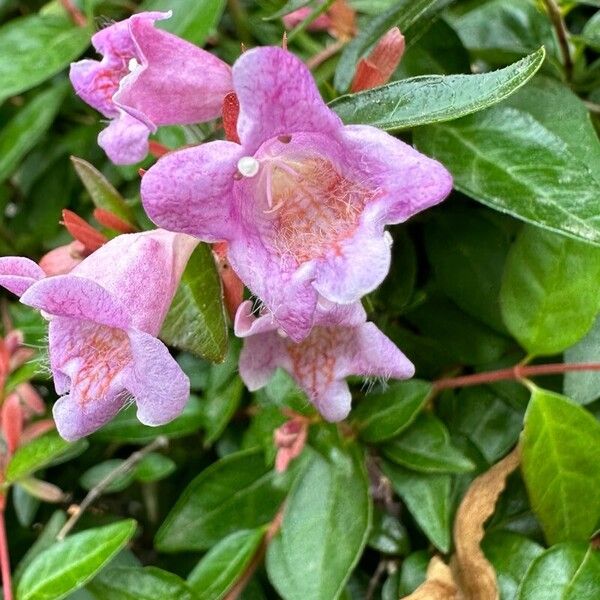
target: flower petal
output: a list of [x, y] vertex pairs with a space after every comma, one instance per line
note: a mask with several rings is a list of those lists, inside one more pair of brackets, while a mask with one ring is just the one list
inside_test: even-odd
[[110, 118], [118, 116], [119, 112], [113, 103], [112, 98], [119, 85], [119, 73], [103, 62], [87, 59], [71, 64], [69, 75], [71, 83], [77, 95], [85, 102], [106, 117]]
[[139, 420], [144, 424], [152, 426], [162, 425], [172, 420], [181, 414], [189, 398], [190, 386], [189, 380], [162, 342], [156, 338], [140, 331], [130, 330], [129, 335], [133, 357], [133, 365], [126, 373], [123, 382], [124, 386], [135, 398], [138, 409], [137, 414]]
[[145, 173], [141, 183], [141, 194], [144, 207], [148, 215], [156, 224], [169, 230], [191, 234], [205, 241], [230, 240], [237, 229], [237, 221], [231, 214], [231, 192], [238, 161], [244, 153], [241, 146], [232, 142], [216, 141], [171, 153], [160, 158], [156, 164]]
[[315, 132], [334, 135], [342, 128], [341, 120], [326, 106], [319, 93], [312, 75], [306, 66], [295, 55], [276, 47], [263, 47], [247, 51], [234, 63], [233, 72], [234, 88], [240, 102], [240, 111], [237, 130], [243, 146], [249, 154], [253, 154], [264, 141], [282, 134], [292, 134], [296, 132]]
[[357, 170], [362, 171], [370, 187], [379, 189], [381, 195], [378, 201], [381, 221], [385, 224], [399, 223], [405, 221], [413, 215], [442, 201], [452, 191], [452, 178], [449, 172], [438, 162], [420, 153], [409, 145], [378, 129], [370, 126], [353, 125], [344, 127], [343, 138], [348, 158]]
[[29, 259], [21, 257], [12, 257], [0, 257], [0, 285], [18, 296], [20, 296], [32, 285], [37, 281], [45, 277], [45, 273], [38, 264]]
[[104, 150], [109, 158], [114, 164], [121, 165], [134, 164], [144, 159], [148, 153], [148, 137], [151, 131], [146, 124], [120, 109], [118, 114], [98, 136], [98, 143]]
[[347, 383], [342, 380], [334, 380], [331, 384], [321, 391], [314, 397], [311, 400], [321, 415], [328, 421], [333, 422], [337, 422], [346, 418], [350, 412], [352, 397]]
[[249, 390], [254, 391], [263, 387], [268, 383], [276, 369], [280, 366], [290, 373], [291, 368], [282, 338], [275, 332], [272, 332], [246, 338], [239, 359], [239, 371], [242, 379]]
[[141, 66], [123, 79], [119, 90], [113, 98], [116, 103], [149, 126], [193, 123], [211, 120], [220, 115], [225, 95], [232, 90], [231, 68], [217, 57], [174, 35], [154, 27], [152, 19], [148, 19], [143, 13], [129, 18], [130, 32], [136, 46]]
[[21, 299], [22, 303], [44, 311], [50, 315], [68, 317], [88, 320], [111, 327], [126, 328], [130, 322], [130, 314], [125, 305], [97, 283], [89, 279], [70, 274], [51, 277], [38, 281], [25, 292]]

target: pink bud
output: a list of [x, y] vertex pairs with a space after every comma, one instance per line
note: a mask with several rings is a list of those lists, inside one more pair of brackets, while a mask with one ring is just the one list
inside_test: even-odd
[[13, 454], [19, 444], [21, 437], [23, 425], [23, 414], [18, 394], [12, 393], [5, 398], [0, 411], [0, 422], [3, 436], [6, 441], [9, 453]]
[[278, 450], [276, 455], [275, 468], [277, 472], [282, 472], [286, 471], [291, 461], [301, 454], [306, 442], [308, 431], [308, 420], [301, 415], [297, 415], [274, 431], [274, 444]]
[[55, 275], [62, 275], [68, 273], [79, 264], [88, 253], [84, 245], [80, 241], [76, 240], [69, 244], [57, 247], [46, 254], [40, 259], [39, 264], [42, 269], [48, 276]]

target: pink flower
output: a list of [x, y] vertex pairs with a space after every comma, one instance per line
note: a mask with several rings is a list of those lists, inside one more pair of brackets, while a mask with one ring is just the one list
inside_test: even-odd
[[97, 250], [67, 274], [47, 277], [38, 265], [26, 258], [10, 257], [0, 258], [0, 284], [20, 296], [23, 303], [41, 310], [49, 320], [49, 354], [56, 390], [61, 397], [54, 406], [54, 416], [59, 432], [65, 439], [74, 440], [93, 432], [107, 422], [133, 397], [137, 403], [139, 420], [146, 425], [160, 425], [172, 420], [183, 410], [189, 395], [189, 381], [157, 336], [170, 305], [186, 263], [197, 242], [192, 238], [159, 230], [118, 236]]
[[[286, 29], [290, 30], [292, 29], [310, 16], [313, 11], [313, 9], [309, 7], [302, 7], [282, 17], [282, 20]], [[331, 26], [331, 17], [325, 13], [318, 16], [307, 28], [308, 31], [327, 31]]]
[[300, 343], [295, 343], [281, 332], [270, 315], [264, 314], [256, 318], [251, 315], [252, 305], [250, 301], [246, 301], [240, 307], [236, 316], [235, 334], [245, 338], [239, 362], [240, 375], [251, 392], [265, 386], [276, 369], [280, 367], [290, 374], [324, 418], [330, 421], [338, 421], [347, 417], [351, 407], [351, 393], [344, 378], [350, 375], [376, 376], [388, 378], [406, 379], [414, 375], [414, 366], [394, 344], [372, 323], [366, 321], [366, 314], [360, 303], [317, 310], [315, 325], [308, 337]]
[[92, 38], [93, 45], [103, 57], [101, 61], [83, 60], [71, 65], [70, 77], [77, 94], [87, 103], [111, 120], [109, 126], [99, 134], [98, 142], [115, 164], [130, 164], [142, 160], [148, 152], [148, 135], [162, 125], [186, 124], [210, 120], [219, 116], [224, 97], [231, 89], [231, 70], [228, 65], [213, 55], [171, 34], [154, 27], [154, 21], [169, 18], [171, 13], [145, 12], [116, 23], [96, 33]]
[[441, 201], [451, 191], [452, 179], [443, 166], [390, 135], [369, 126], [346, 126], [322, 101], [309, 70], [295, 56], [279, 48], [269, 47], [246, 51], [233, 66], [233, 80], [240, 107], [237, 131], [242, 144], [220, 140], [167, 154], [145, 173], [141, 185], [142, 199], [150, 219], [166, 229], [188, 233], [206, 241], [228, 241], [228, 259], [240, 278], [274, 315], [282, 329], [296, 342], [305, 338], [312, 328], [319, 296], [336, 303], [351, 304], [378, 286], [389, 270], [391, 237], [384, 231], [385, 224], [400, 223], [416, 213]]

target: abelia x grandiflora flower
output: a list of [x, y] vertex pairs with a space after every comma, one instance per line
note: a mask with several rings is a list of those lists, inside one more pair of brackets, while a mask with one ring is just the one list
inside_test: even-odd
[[216, 141], [166, 154], [142, 177], [142, 200], [149, 217], [159, 226], [212, 242], [225, 240], [229, 245], [228, 260], [241, 279], [271, 312], [280, 328], [296, 343], [306, 339], [315, 323], [319, 298], [338, 304], [352, 304], [379, 285], [389, 270], [391, 237], [384, 229], [387, 224], [399, 223], [446, 198], [453, 181], [444, 167], [401, 141], [371, 126], [347, 126], [323, 103], [309, 70], [292, 54], [274, 46], [246, 51], [233, 66], [233, 85], [240, 107], [237, 130], [241, 142]]
[[71, 64], [70, 78], [77, 94], [87, 103], [111, 120], [107, 128], [100, 133], [98, 142], [115, 164], [130, 164], [142, 160], [148, 154], [148, 135], [162, 125], [187, 124], [208, 121], [219, 116], [225, 95], [231, 90], [231, 70], [228, 65], [213, 55], [178, 37], [156, 28], [153, 22], [171, 17], [171, 12], [143, 12], [105, 28], [92, 36], [92, 44], [103, 57], [101, 61], [84, 60]]
[[67, 440], [74, 440], [92, 432], [107, 422], [133, 397], [137, 403], [139, 420], [146, 425], [160, 425], [178, 416], [189, 398], [189, 380], [157, 337], [174, 295], [186, 263], [197, 242], [191, 237], [161, 230], [117, 236], [87, 257], [68, 274], [48, 277], [36, 263], [25, 258], [0, 257], [0, 284], [21, 297], [23, 303], [41, 310], [49, 320], [49, 355], [56, 391], [61, 397], [54, 405], [54, 416], [59, 433]]
[[344, 377], [356, 375], [404, 379], [414, 376], [414, 366], [394, 344], [372, 323], [366, 321], [366, 314], [360, 302], [345, 306], [335, 306], [327, 309], [319, 307], [316, 313], [315, 325], [308, 336], [301, 343], [295, 343], [281, 332], [270, 314], [262, 314], [256, 319], [252, 314], [252, 303], [248, 300], [240, 306], [236, 315], [235, 334], [245, 339], [239, 362], [240, 375], [250, 391], [254, 391], [266, 385], [277, 368], [282, 368], [290, 374], [324, 418], [330, 421], [340, 421], [349, 414], [351, 407], [351, 394]]

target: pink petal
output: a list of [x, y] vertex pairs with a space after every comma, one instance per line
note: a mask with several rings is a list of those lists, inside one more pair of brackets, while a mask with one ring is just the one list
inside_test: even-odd
[[399, 223], [405, 221], [412, 216], [442, 201], [452, 191], [452, 178], [449, 172], [438, 162], [420, 153], [409, 145], [374, 127], [358, 125], [344, 127], [343, 138], [348, 158], [363, 175], [369, 186], [380, 191], [380, 196], [377, 202], [381, 222], [385, 224]]
[[34, 284], [23, 294], [21, 301], [25, 304], [44, 311], [50, 315], [85, 319], [111, 327], [126, 328], [130, 321], [130, 314], [125, 305], [99, 284], [89, 279], [71, 274], [56, 276], [41, 280]]
[[173, 358], [164, 344], [154, 337], [144, 333], [131, 330], [129, 336], [133, 358], [132, 368], [128, 369], [124, 382], [124, 386], [135, 398], [138, 408], [137, 415], [139, 420], [146, 425], [156, 426], [164, 424], [172, 420], [181, 414], [189, 398], [190, 388], [189, 380]]
[[57, 247], [44, 255], [40, 260], [39, 265], [48, 276], [66, 274], [68, 273], [83, 260], [85, 250], [85, 246], [80, 242], [76, 240], [68, 244]]
[[232, 90], [231, 68], [215, 56], [178, 37], [154, 27], [153, 21], [142, 13], [129, 18], [130, 32], [136, 46], [138, 59], [142, 65], [122, 80], [120, 89], [114, 97], [116, 103], [152, 128], [157, 125], [196, 123], [213, 119], [220, 115], [225, 95]]
[[291, 368], [283, 340], [276, 332], [272, 332], [246, 338], [239, 359], [239, 371], [242, 379], [249, 390], [254, 391], [265, 386], [269, 381], [277, 367], [282, 366], [289, 372]]
[[14, 393], [7, 395], [0, 408], [0, 421], [2, 433], [7, 445], [9, 454], [13, 454], [19, 444], [23, 428], [23, 413], [18, 395]]
[[324, 104], [309, 69], [295, 55], [276, 47], [264, 47], [250, 50], [241, 55], [234, 65], [233, 70], [234, 88], [240, 102], [240, 111], [237, 130], [243, 146], [248, 154], [253, 154], [263, 142], [282, 134], [292, 134], [298, 132], [317, 132], [327, 135], [336, 136], [342, 125], [340, 119]]
[[148, 155], [148, 137], [151, 131], [146, 124], [122, 110], [118, 114], [98, 136], [98, 143], [105, 151], [110, 160], [117, 165], [124, 165], [138, 163]]
[[231, 213], [232, 188], [239, 158], [243, 156], [243, 150], [238, 144], [224, 141], [213, 142], [167, 154], [145, 173], [141, 183], [141, 194], [144, 207], [149, 217], [158, 225], [170, 230], [191, 234], [203, 240], [212, 242], [231, 239], [235, 234], [237, 227], [236, 218]]
[[20, 297], [32, 284], [45, 277], [44, 271], [33, 261], [29, 259], [21, 257], [0, 257], [0, 285]]
[[111, 99], [118, 88], [121, 72], [104, 63], [94, 60], [87, 59], [71, 64], [69, 76], [75, 92], [86, 103], [108, 118], [116, 117], [119, 112]]
[[332, 422], [337, 422], [346, 418], [350, 412], [352, 397], [348, 386], [346, 382], [342, 380], [335, 380], [311, 399], [317, 409], [326, 420]]

